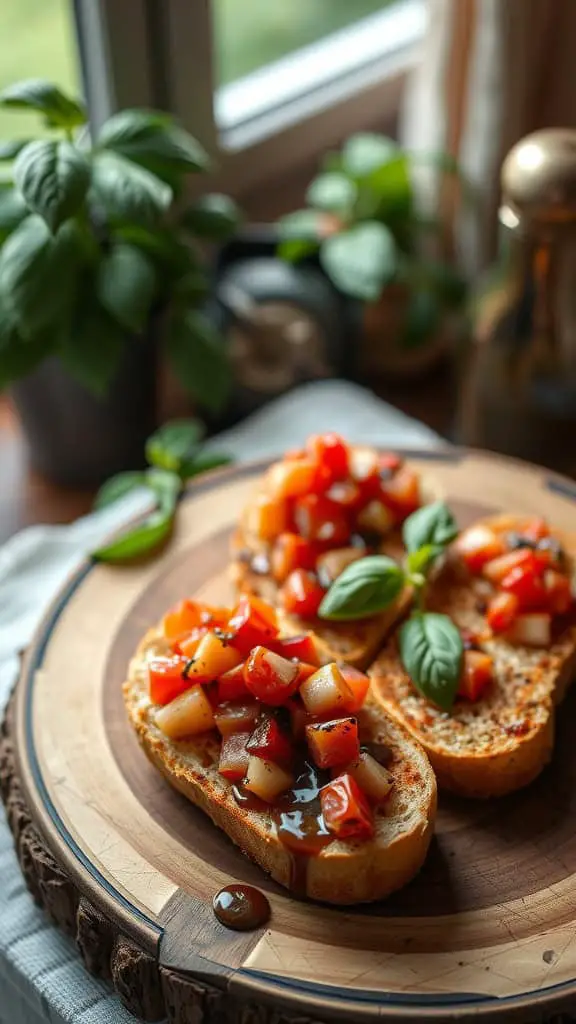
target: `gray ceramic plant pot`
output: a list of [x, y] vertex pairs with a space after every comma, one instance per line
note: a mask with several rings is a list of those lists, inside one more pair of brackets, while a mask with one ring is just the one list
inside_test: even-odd
[[56, 357], [48, 358], [30, 375], [13, 385], [11, 394], [20, 418], [29, 449], [31, 467], [58, 485], [79, 488], [94, 488], [111, 475], [126, 469], [139, 468], [144, 465], [144, 443], [156, 424], [157, 359], [155, 339], [151, 337], [134, 339], [127, 344], [122, 363], [107, 396], [102, 399], [96, 398], [71, 376]]

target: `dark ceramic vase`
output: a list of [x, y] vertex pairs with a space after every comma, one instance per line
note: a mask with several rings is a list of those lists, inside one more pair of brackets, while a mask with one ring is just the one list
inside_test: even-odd
[[97, 398], [72, 377], [57, 357], [48, 358], [30, 375], [13, 385], [11, 393], [21, 421], [28, 446], [31, 467], [53, 482], [66, 487], [89, 488], [97, 486], [114, 473], [127, 469], [139, 468], [144, 465], [144, 445], [156, 422], [157, 360], [155, 337], [128, 340], [121, 364], [107, 396], [101, 399]]

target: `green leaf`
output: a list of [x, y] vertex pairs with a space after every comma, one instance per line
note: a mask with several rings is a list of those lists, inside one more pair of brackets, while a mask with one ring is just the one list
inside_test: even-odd
[[28, 145], [33, 140], [25, 139], [23, 140], [9, 140], [0, 142], [0, 161], [10, 161], [14, 159], [24, 147]]
[[124, 243], [116, 243], [104, 257], [99, 267], [96, 285], [96, 293], [104, 309], [127, 330], [139, 333], [144, 327], [157, 291], [158, 280], [154, 266], [147, 256], [137, 247]]
[[416, 581], [419, 587], [425, 583], [425, 574], [437, 557], [441, 554], [444, 549], [443, 545], [435, 544], [425, 544], [420, 548], [409, 553], [406, 560], [406, 565], [410, 576], [422, 577]]
[[128, 493], [146, 486], [146, 476], [144, 472], [140, 471], [127, 471], [118, 474], [107, 480], [99, 490], [94, 501], [94, 509], [99, 510], [108, 506], [125, 497]]
[[182, 213], [182, 225], [199, 238], [215, 241], [223, 241], [229, 238], [238, 228], [241, 221], [241, 213], [233, 199], [223, 194], [214, 193], [202, 196], [190, 207]]
[[354, 226], [346, 231], [330, 237], [323, 243], [320, 253], [320, 257], [323, 268], [338, 289], [344, 293], [366, 301], [376, 301], [380, 296], [383, 288], [395, 275], [397, 263], [396, 248], [393, 236], [385, 225], [375, 222], [365, 222]]
[[398, 596], [404, 585], [405, 576], [400, 566], [387, 556], [374, 555], [363, 558], [349, 565], [334, 582], [324, 597], [319, 609], [319, 616], [324, 619], [339, 621], [357, 620], [371, 616], [387, 608]]
[[342, 167], [345, 173], [356, 179], [362, 179], [372, 174], [383, 165], [397, 157], [400, 151], [396, 142], [388, 137], [374, 133], [359, 133], [350, 137], [345, 144], [342, 151]]
[[30, 143], [19, 153], [14, 166], [14, 176], [15, 182], [31, 210], [41, 215], [52, 231], [56, 231], [63, 221], [74, 215], [82, 204], [90, 184], [90, 166], [86, 157], [81, 151], [67, 141], [39, 140]]
[[195, 266], [195, 259], [189, 246], [179, 241], [170, 227], [162, 227], [150, 228], [137, 225], [120, 225], [114, 231], [113, 238], [126, 242], [140, 249], [171, 272], [171, 275], [184, 275]]
[[168, 341], [168, 353], [174, 369], [183, 386], [200, 404], [213, 411], [218, 411], [224, 404], [228, 396], [231, 384], [231, 374], [227, 355], [222, 338], [207, 318], [200, 313], [189, 311], [185, 315], [173, 320]]
[[183, 419], [168, 422], [158, 429], [148, 440], [146, 446], [146, 458], [150, 464], [175, 473], [182, 475], [182, 466], [194, 458], [205, 434], [205, 428], [199, 419]]
[[29, 211], [27, 206], [19, 192], [15, 189], [11, 187], [0, 188], [0, 243], [3, 242], [19, 223], [28, 215]]
[[279, 257], [289, 262], [295, 262], [317, 251], [323, 237], [322, 230], [323, 216], [319, 211], [311, 210], [299, 210], [291, 213], [281, 218], [277, 225], [280, 238], [277, 250]]
[[448, 544], [457, 536], [458, 530], [456, 523], [447, 505], [441, 501], [437, 501], [423, 506], [409, 516], [403, 524], [402, 533], [404, 545], [409, 553], [415, 552], [426, 545], [436, 545], [444, 547]]
[[208, 170], [210, 163], [207, 153], [197, 140], [175, 123], [174, 119], [162, 112], [137, 109], [128, 109], [117, 114], [108, 120], [102, 128], [98, 140], [99, 147], [114, 151], [151, 172], [172, 186], [181, 174]]
[[5, 242], [0, 252], [0, 304], [4, 304], [24, 337], [29, 337], [49, 327], [55, 335], [62, 316], [69, 307], [75, 291], [77, 278], [85, 253], [74, 221], [62, 226], [55, 237], [51, 234], [43, 219], [36, 215], [31, 215], [21, 222]]
[[412, 350], [419, 348], [428, 341], [438, 329], [441, 319], [441, 306], [438, 295], [429, 288], [415, 287], [410, 294], [404, 321], [402, 335], [398, 343], [405, 349]]
[[104, 397], [108, 392], [114, 378], [119, 369], [125, 346], [128, 342], [124, 331], [92, 297], [85, 299], [80, 296], [76, 312], [61, 337], [59, 347], [59, 355], [69, 372], [96, 397]]
[[349, 213], [353, 206], [357, 196], [357, 184], [343, 173], [334, 171], [322, 174], [315, 178], [310, 185], [306, 194], [306, 200], [309, 205], [317, 209], [332, 212]]
[[156, 498], [157, 508], [116, 540], [94, 552], [92, 557], [96, 560], [113, 563], [128, 561], [148, 553], [167, 539], [172, 530], [177, 502], [181, 489], [181, 481], [177, 475], [158, 469], [150, 469], [144, 475], [144, 484]]
[[234, 461], [232, 457], [224, 454], [214, 454], [199, 455], [191, 461], [182, 464], [181, 475], [185, 481], [202, 474], [227, 465]]
[[409, 163], [405, 154], [399, 153], [383, 165], [375, 169], [367, 178], [362, 187], [365, 192], [369, 191], [373, 197], [374, 207], [371, 216], [390, 224], [400, 224], [412, 215], [413, 193], [409, 170]]
[[59, 88], [52, 83], [41, 79], [29, 79], [10, 86], [0, 94], [0, 106], [11, 108], [35, 110], [45, 115], [45, 123], [50, 127], [71, 128], [85, 124], [87, 120], [85, 111], [80, 103], [67, 97]]
[[94, 156], [92, 190], [94, 197], [102, 206], [112, 223], [135, 222], [143, 226], [154, 225], [171, 204], [173, 193], [170, 187], [149, 171], [114, 153], [102, 152]]
[[399, 636], [401, 660], [407, 673], [418, 690], [427, 698], [448, 712], [452, 706], [457, 690], [462, 667], [463, 645], [461, 636], [456, 626], [448, 616], [435, 613], [426, 612], [416, 614], [407, 620], [401, 628]]

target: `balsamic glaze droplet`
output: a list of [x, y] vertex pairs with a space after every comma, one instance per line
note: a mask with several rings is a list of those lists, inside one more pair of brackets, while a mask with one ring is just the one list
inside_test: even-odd
[[216, 918], [224, 926], [237, 931], [246, 931], [253, 930], [265, 924], [270, 918], [271, 909], [267, 897], [259, 890], [251, 886], [242, 884], [232, 884], [221, 889], [213, 898], [213, 907]]

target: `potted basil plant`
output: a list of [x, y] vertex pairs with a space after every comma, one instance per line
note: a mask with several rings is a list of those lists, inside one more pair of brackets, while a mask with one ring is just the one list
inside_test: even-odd
[[154, 427], [158, 349], [161, 344], [180, 382], [201, 407], [216, 411], [225, 401], [229, 384], [229, 368], [220, 336], [202, 310], [210, 282], [202, 244], [225, 240], [236, 228], [239, 214], [232, 200], [222, 195], [204, 195], [193, 204], [185, 201], [188, 178], [208, 169], [208, 157], [201, 145], [167, 113], [136, 108], [115, 114], [91, 139], [83, 106], [47, 81], [31, 80], [12, 85], [0, 94], [0, 106], [38, 113], [51, 136], [1, 143], [0, 156], [6, 168], [0, 183], [0, 390], [9, 386], [30, 445], [33, 466], [63, 484], [94, 485], [116, 471], [140, 464], [145, 440]]
[[446, 154], [410, 154], [391, 139], [375, 133], [359, 133], [348, 138], [340, 152], [327, 154], [320, 174], [312, 180], [306, 194], [307, 208], [287, 215], [280, 220], [278, 255], [291, 262], [314, 257], [340, 292], [358, 303], [362, 326], [361, 367], [367, 375], [380, 372], [406, 373], [426, 368], [443, 353], [458, 333], [467, 290], [466, 281], [456, 266], [441, 255], [446, 227], [441, 217], [424, 217], [418, 209], [412, 178], [416, 165], [425, 161], [436, 166], [442, 174], [455, 175], [467, 196], [469, 191], [452, 159]]

